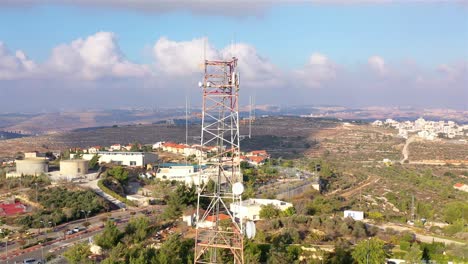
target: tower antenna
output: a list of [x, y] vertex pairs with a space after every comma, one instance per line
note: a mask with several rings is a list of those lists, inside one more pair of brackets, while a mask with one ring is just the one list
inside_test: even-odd
[[[238, 98], [239, 88], [239, 81], [237, 69], [238, 59], [234, 57], [225, 61], [215, 60], [217, 61], [204, 60], [204, 79], [200, 85], [203, 94], [202, 109], [201, 150], [210, 151], [211, 157], [200, 155], [199, 160], [199, 170], [197, 194], [196, 237], [195, 242], [194, 263], [225, 263], [220, 257], [225, 254], [229, 254], [235, 264], [244, 264], [243, 249], [243, 229], [242, 216], [236, 217], [229, 211], [229, 203], [233, 206], [240, 206], [243, 188], [240, 164], [239, 102]], [[209, 180], [214, 180], [214, 188], [206, 188]], [[207, 207], [202, 208], [201, 201], [210, 201]], [[229, 225], [220, 224], [228, 221]]]

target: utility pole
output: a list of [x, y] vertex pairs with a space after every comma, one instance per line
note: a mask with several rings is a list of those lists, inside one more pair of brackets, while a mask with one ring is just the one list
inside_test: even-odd
[[6, 244], [5, 242], [6, 246], [6, 263], [8, 264], [8, 236], [6, 236], [5, 238], [6, 240]]
[[369, 250], [370, 244], [369, 246], [370, 242], [370, 237], [367, 241], [367, 249], [366, 260], [366, 264], [369, 264], [369, 258], [370, 248]]
[[38, 203], [38, 184], [36, 181], [35, 185], [36, 189], [36, 203]]

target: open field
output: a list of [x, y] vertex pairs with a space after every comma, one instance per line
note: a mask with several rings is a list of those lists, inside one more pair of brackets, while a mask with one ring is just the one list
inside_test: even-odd
[[[9, 140], [0, 141], [0, 157], [13, 157], [17, 152], [32, 151], [58, 151], [73, 147], [88, 147], [98, 145], [105, 146], [117, 143], [124, 144], [139, 142], [143, 144], [152, 144], [158, 141], [168, 141], [185, 142], [185, 125], [150, 124], [152, 125], [131, 125], [83, 130]], [[324, 128], [331, 128], [337, 125], [337, 121], [292, 117], [270, 117], [257, 119], [252, 126], [252, 138], [248, 139], [248, 125], [241, 126], [241, 134], [244, 138], [241, 144], [243, 150], [266, 149], [277, 157], [296, 156], [314, 146], [314, 135]], [[200, 125], [190, 125], [188, 131], [188, 143], [193, 144], [199, 143]]]

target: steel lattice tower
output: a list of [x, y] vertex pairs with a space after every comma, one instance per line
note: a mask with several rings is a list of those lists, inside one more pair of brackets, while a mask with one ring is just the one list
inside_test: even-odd
[[[237, 71], [237, 58], [233, 57], [230, 61], [204, 61], [204, 80], [200, 85], [203, 91], [203, 100], [201, 142], [202, 149], [209, 151], [209, 156], [205, 158], [201, 155], [199, 162], [200, 167], [197, 209], [195, 251], [194, 263], [222, 263], [221, 256], [228, 254], [230, 259], [237, 264], [244, 264], [242, 223], [234, 218], [228, 207], [230, 203], [237, 203], [241, 201], [240, 195], [234, 195], [232, 188], [233, 184], [243, 181], [240, 169], [240, 148], [238, 96], [239, 88], [239, 75]], [[215, 181], [214, 188], [207, 188], [207, 183], [210, 178]], [[205, 201], [209, 205], [205, 208], [201, 208], [201, 204]], [[211, 227], [205, 224], [211, 222]]]

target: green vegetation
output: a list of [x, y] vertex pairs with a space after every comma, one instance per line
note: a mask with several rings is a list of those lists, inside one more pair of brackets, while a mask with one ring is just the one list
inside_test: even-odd
[[101, 263], [125, 264], [123, 263], [140, 264], [150, 263], [161, 264], [167, 264], [190, 263], [193, 259], [193, 249], [194, 241], [190, 239], [183, 239], [177, 234], [168, 236], [158, 249], [151, 247], [147, 247], [147, 239], [155, 232], [164, 228], [164, 225], [156, 225], [148, 218], [144, 216], [140, 216], [131, 219], [128, 225], [123, 232], [119, 231], [113, 222], [108, 221], [105, 226], [103, 232], [95, 237], [95, 243], [102, 247], [105, 258]]
[[128, 204], [131, 201], [129, 201], [125, 198], [118, 194], [114, 191], [109, 188], [105, 185], [106, 179], [102, 179], [98, 181], [98, 186], [101, 190], [110, 195], [114, 198], [124, 203]]
[[121, 166], [116, 166], [107, 170], [107, 175], [112, 177], [117, 180], [122, 184], [126, 183], [128, 181], [128, 177], [129, 173]]
[[89, 162], [88, 165], [89, 169], [96, 170], [99, 166], [99, 157], [96, 153]]
[[368, 240], [364, 240], [357, 244], [352, 253], [352, 255], [355, 261], [360, 264], [373, 263], [384, 263], [387, 256], [388, 255], [384, 248], [384, 243], [382, 240], [373, 238]]
[[176, 188], [174, 192], [171, 193], [167, 199], [167, 206], [163, 214], [163, 219], [175, 219], [179, 217], [187, 206], [192, 206], [196, 205], [197, 199], [196, 191], [195, 187], [187, 187], [186, 185], [179, 183]]
[[88, 244], [84, 243], [79, 243], [69, 248], [63, 255], [67, 260], [70, 264], [94, 263], [88, 258], [91, 254], [90, 247]]
[[38, 188], [41, 188], [50, 185], [51, 181], [47, 175], [42, 174], [37, 176], [25, 175], [20, 177], [6, 178], [0, 177], [0, 189], [6, 190], [4, 189], [6, 189], [10, 190], [16, 188], [36, 188], [36, 183]]
[[[89, 216], [102, 212], [107, 211], [109, 207], [108, 203], [103, 199], [90, 190], [71, 191], [65, 188], [55, 187], [54, 188], [42, 189], [38, 191], [38, 201], [43, 209], [40, 209], [33, 214], [20, 217], [17, 222], [21, 225], [28, 227], [33, 227], [37, 228], [50, 226], [49, 222], [52, 224], [57, 225], [64, 222], [85, 217], [84, 212], [90, 212]], [[30, 192], [29, 197], [30, 200], [36, 200], [36, 192]]]

